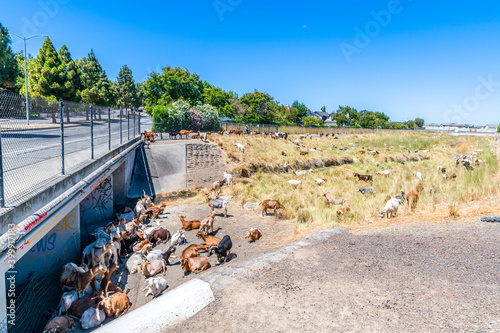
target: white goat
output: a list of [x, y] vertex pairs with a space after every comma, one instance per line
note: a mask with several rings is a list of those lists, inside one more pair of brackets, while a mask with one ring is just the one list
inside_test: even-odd
[[377, 171], [377, 175], [383, 175], [388, 176], [390, 172], [389, 170], [385, 170], [383, 171]]
[[224, 181], [227, 185], [231, 185], [232, 183], [233, 176], [231, 174], [224, 172], [224, 176], [223, 177]]
[[126, 265], [127, 269], [131, 275], [137, 272], [138, 270], [138, 265], [143, 261], [140, 253], [135, 253], [127, 260]]
[[386, 204], [382, 212], [379, 212], [379, 216], [382, 218], [386, 217], [389, 218], [395, 217], [397, 215], [397, 211], [399, 207], [399, 200], [396, 198], [391, 198]]
[[325, 184], [325, 180], [320, 178], [317, 178], [313, 180], [319, 185], [323, 184], [324, 182]]
[[147, 290], [145, 297], [152, 295], [157, 298], [161, 293], [161, 292], [167, 288], [167, 284], [166, 280], [162, 277], [158, 277], [160, 278], [148, 278], [145, 282], [147, 283], [147, 287], [142, 290]]
[[413, 174], [417, 179], [422, 180], [422, 173], [420, 172], [414, 171]]
[[236, 143], [235, 146], [237, 146], [240, 151], [244, 153], [245, 151], [245, 147], [240, 143]]
[[295, 179], [297, 180], [291, 180], [287, 181], [290, 185], [297, 186], [301, 184], [301, 180]]
[[97, 308], [91, 307], [84, 312], [80, 320], [81, 327], [85, 330], [90, 329], [98, 326], [106, 319], [106, 315], [104, 309], [105, 308], [99, 309], [99, 306], [95, 307]]
[[171, 241], [171, 245], [181, 245], [187, 243], [187, 241], [184, 235], [184, 231], [183, 230], [179, 230], [172, 236]]

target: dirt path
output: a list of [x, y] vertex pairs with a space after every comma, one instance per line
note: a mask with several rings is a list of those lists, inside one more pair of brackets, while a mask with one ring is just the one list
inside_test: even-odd
[[346, 231], [311, 246], [306, 246], [289, 254], [278, 262], [264, 267], [249, 276], [238, 277], [238, 282], [221, 289], [215, 288], [216, 301], [189, 320], [168, 331], [179, 332], [363, 332], [500, 332], [500, 266], [500, 225], [477, 222], [456, 222], [418, 226], [399, 225], [362, 235], [353, 235]]

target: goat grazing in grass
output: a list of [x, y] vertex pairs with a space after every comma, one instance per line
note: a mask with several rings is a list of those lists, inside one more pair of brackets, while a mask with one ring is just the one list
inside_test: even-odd
[[391, 218], [396, 216], [399, 205], [399, 200], [395, 198], [391, 198], [393, 199], [388, 200], [382, 212], [379, 212], [379, 216], [382, 218], [386, 217], [387, 218]]

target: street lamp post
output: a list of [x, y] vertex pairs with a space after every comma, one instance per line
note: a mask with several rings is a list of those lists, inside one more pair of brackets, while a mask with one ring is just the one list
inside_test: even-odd
[[37, 37], [49, 37], [45, 35], [34, 35], [26, 38], [12, 32], [10, 33], [24, 40], [24, 55], [25, 67], [25, 71], [26, 99], [26, 111], [27, 125], [29, 125], [29, 106], [28, 87], [27, 64], [27, 58], [26, 41], [32, 38]]

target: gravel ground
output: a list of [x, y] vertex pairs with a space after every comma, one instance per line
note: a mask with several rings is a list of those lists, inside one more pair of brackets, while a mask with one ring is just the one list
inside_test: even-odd
[[[500, 332], [500, 225], [480, 222], [450, 222], [441, 224], [413, 226], [402, 225], [361, 235], [353, 235], [346, 231], [319, 241], [315, 244], [297, 247], [277, 262], [266, 265], [250, 274], [235, 275], [237, 282], [228, 284], [226, 288], [213, 288], [217, 300], [189, 320], [175, 327], [171, 332], [392, 332]], [[233, 262], [222, 269], [229, 270]]]
[[[224, 218], [220, 212], [216, 217], [214, 225], [216, 232], [215, 236], [221, 238], [225, 235], [229, 235], [233, 241], [232, 257], [230, 261], [224, 264], [236, 263], [257, 257], [263, 252], [286, 243], [282, 240], [291, 239], [293, 228], [281, 221], [275, 221], [273, 216], [261, 217], [255, 212], [249, 212], [238, 207], [230, 202], [228, 209], [228, 217]], [[146, 292], [142, 290], [146, 285], [145, 278], [141, 273], [129, 274], [124, 260], [110, 280], [124, 290], [130, 289], [129, 296], [131, 303], [131, 311], [153, 300], [152, 296], [144, 297]], [[178, 246], [172, 264], [167, 266], [167, 271], [165, 277], [168, 287], [163, 294], [188, 281], [193, 278], [200, 277], [217, 267], [215, 255], [208, 258], [212, 266], [209, 270], [200, 274], [190, 274], [183, 278], [178, 256], [182, 250], [192, 244], [203, 244], [202, 240], [196, 237], [197, 230], [184, 232], [188, 241], [186, 245]], [[167, 229], [173, 234], [183, 226], [177, 216], [186, 216], [187, 220], [197, 219], [201, 221], [210, 215], [211, 210], [206, 204], [200, 205], [184, 205], [168, 208], [158, 220], [160, 226]], [[255, 243], [250, 243], [244, 237], [249, 228], [259, 228], [263, 235], [260, 241]], [[170, 247], [170, 242], [166, 244], [161, 244], [154, 248], [164, 251]], [[109, 318], [102, 324], [105, 325], [114, 319]], [[86, 332], [93, 331], [80, 329], [76, 332]], [[207, 257], [206, 253], [201, 252], [202, 256]], [[163, 276], [160, 273], [157, 277]]]

